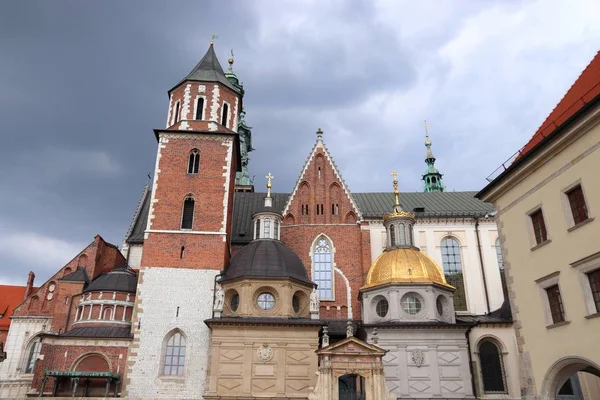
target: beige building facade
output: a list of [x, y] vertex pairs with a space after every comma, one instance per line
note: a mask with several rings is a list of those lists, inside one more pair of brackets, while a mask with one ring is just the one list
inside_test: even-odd
[[595, 220], [600, 210], [600, 94], [600, 57], [597, 55], [531, 140], [508, 167], [477, 195], [480, 199], [493, 203], [497, 210], [497, 218], [520, 358], [519, 362], [521, 391], [523, 399], [547, 399], [560, 398], [573, 384], [571, 378], [577, 373], [582, 393], [573, 398], [600, 399], [600, 381], [592, 375], [600, 376], [600, 230], [600, 222]]

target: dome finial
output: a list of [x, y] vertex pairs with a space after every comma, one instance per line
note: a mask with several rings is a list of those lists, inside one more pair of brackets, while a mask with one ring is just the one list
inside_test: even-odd
[[274, 179], [274, 176], [269, 172], [265, 177], [267, 180], [267, 197], [271, 197], [272, 179]]
[[393, 186], [394, 190], [395, 202], [393, 211], [397, 213], [398, 212], [400, 211], [399, 195], [398, 186], [398, 182], [397, 178], [398, 174], [397, 171], [394, 171], [390, 174], [393, 178]]
[[214, 44], [214, 40], [218, 38], [219, 37], [218, 34], [214, 33], [213, 33], [211, 38], [210, 45], [212, 46]]
[[322, 141], [323, 137], [323, 132], [321, 128], [318, 128], [317, 133], [316, 131], [317, 136], [317, 140], [320, 141]]
[[232, 48], [230, 51], [230, 58], [228, 59], [229, 67], [229, 72], [232, 73], [233, 73], [233, 69], [232, 71], [234, 60], [234, 53]]

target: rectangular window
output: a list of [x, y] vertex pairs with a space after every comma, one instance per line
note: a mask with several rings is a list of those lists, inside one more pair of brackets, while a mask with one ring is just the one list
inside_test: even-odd
[[574, 223], [575, 225], [588, 219], [588, 214], [586, 205], [582, 190], [581, 185], [577, 185], [577, 186], [566, 193], [570, 206], [573, 218]]
[[271, 221], [269, 220], [265, 220], [263, 221], [264, 229], [264, 238], [271, 238], [271, 232], [270, 234], [271, 226]]
[[541, 208], [530, 215], [531, 221], [532, 221], [533, 229], [536, 241], [536, 244], [541, 244], [547, 240], [547, 233], [544, 219], [543, 214]]
[[588, 274], [588, 277], [592, 294], [593, 300], [596, 308], [596, 312], [600, 312], [600, 269], [592, 272]]
[[564, 309], [559, 287], [558, 285], [554, 285], [547, 288], [546, 287], [546, 291], [548, 298], [552, 320], [554, 324], [565, 321]]

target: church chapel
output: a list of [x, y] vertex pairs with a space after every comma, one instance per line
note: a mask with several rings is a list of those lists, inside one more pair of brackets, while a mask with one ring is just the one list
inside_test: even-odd
[[229, 71], [223, 71], [212, 42], [204, 56], [186, 77], [170, 89], [165, 127], [153, 131], [158, 144], [153, 181], [144, 190], [120, 249], [98, 237], [16, 306], [4, 348], [6, 359], [0, 363], [0, 398], [45, 397], [97, 397], [211, 399], [251, 399], [258, 398], [332, 400], [520, 398], [517, 348], [508, 304], [494, 208], [468, 192], [447, 191], [433, 154], [432, 141], [426, 128], [423, 175], [414, 178], [423, 183], [423, 192], [399, 192], [396, 172], [381, 193], [352, 193], [325, 143], [326, 134], [318, 128], [305, 165], [298, 165], [299, 179], [287, 192], [273, 189], [277, 169], [265, 176], [266, 191], [257, 191], [251, 177], [252, 128], [246, 123], [243, 86], [233, 70], [234, 58], [228, 58]]

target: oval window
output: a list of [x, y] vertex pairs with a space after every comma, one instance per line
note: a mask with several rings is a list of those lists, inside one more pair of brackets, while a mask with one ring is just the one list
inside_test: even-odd
[[230, 300], [230, 307], [233, 312], [236, 312], [239, 306], [239, 294], [235, 293], [236, 294], [233, 294]]
[[265, 310], [269, 310], [273, 308], [275, 304], [275, 300], [274, 296], [270, 293], [266, 292], [259, 294], [257, 301], [257, 305], [262, 309]]
[[402, 306], [404, 311], [409, 314], [411, 315], [415, 315], [420, 312], [421, 308], [421, 302], [417, 296], [413, 295], [406, 295], [402, 301]]
[[442, 316], [444, 313], [444, 299], [442, 296], [438, 296], [437, 300], [436, 301], [436, 307], [439, 315]]
[[377, 302], [376, 307], [376, 312], [378, 316], [383, 318], [387, 315], [389, 307], [389, 303], [386, 299], [382, 299]]
[[296, 295], [294, 295], [292, 299], [292, 306], [295, 313], [298, 313], [300, 309], [300, 298]]

